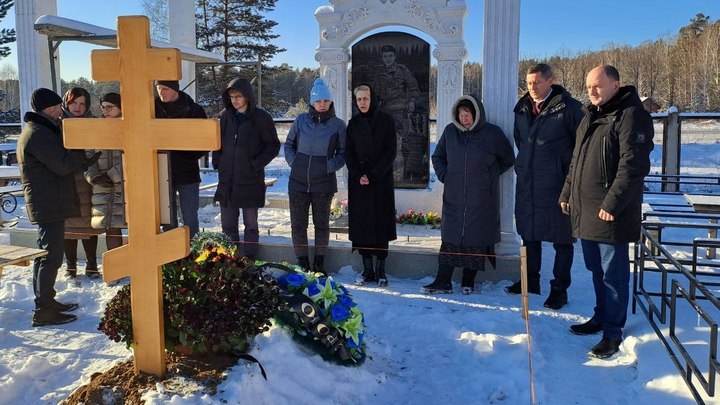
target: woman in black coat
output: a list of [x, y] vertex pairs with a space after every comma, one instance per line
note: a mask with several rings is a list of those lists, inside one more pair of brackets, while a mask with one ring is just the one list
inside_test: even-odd
[[[396, 232], [393, 170], [393, 165], [397, 150], [396, 133], [393, 118], [388, 114], [379, 110], [377, 100], [369, 86], [363, 84], [355, 88], [354, 93], [356, 104], [359, 111], [349, 122], [347, 129], [346, 163], [348, 168], [349, 218], [349, 238], [353, 243], [353, 249], [358, 249], [363, 259], [363, 271], [356, 281], [358, 285], [377, 280], [379, 287], [386, 286], [385, 262], [388, 252], [388, 242], [397, 238]], [[373, 256], [377, 258], [373, 267]]]
[[442, 242], [440, 250], [438, 272], [434, 281], [421, 289], [425, 293], [452, 293], [451, 277], [455, 267], [463, 267], [462, 294], [471, 294], [474, 290], [474, 280], [478, 270], [484, 270], [485, 257], [493, 251], [493, 246], [500, 241], [499, 177], [514, 165], [514, 151], [507, 138], [499, 127], [486, 122], [484, 107], [476, 96], [461, 96], [453, 106], [453, 122], [446, 126], [432, 156], [432, 162], [438, 179], [444, 184], [441, 235]]

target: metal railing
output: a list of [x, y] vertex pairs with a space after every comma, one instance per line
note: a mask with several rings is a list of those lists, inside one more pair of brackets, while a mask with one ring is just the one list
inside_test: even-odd
[[[710, 222], [670, 222], [666, 219], [683, 219], [674, 215], [668, 216], [656, 212], [648, 216], [660, 218], [654, 221], [644, 221], [641, 231], [641, 241], [634, 246], [632, 312], [636, 314], [636, 308], [640, 307], [698, 404], [706, 404], [700, 389], [711, 398], [715, 397], [716, 383], [720, 368], [717, 357], [718, 341], [718, 319], [720, 315], [720, 301], [708, 287], [720, 285], [717, 281], [720, 274], [713, 269], [720, 268], [720, 262], [702, 259], [700, 253], [704, 248], [720, 248], [720, 240], [715, 239], [697, 238], [691, 243], [693, 254], [691, 260], [675, 258], [668, 250], [668, 246], [688, 246], [687, 242], [664, 239], [668, 229], [717, 229], [718, 225]], [[702, 348], [707, 347], [707, 355], [699, 354], [700, 341], [705, 344]], [[683, 322], [695, 319], [696, 324], [685, 328]], [[691, 335], [690, 342], [683, 341]], [[697, 218], [688, 217], [684, 219], [693, 220]], [[710, 269], [700, 271], [700, 267]], [[700, 365], [707, 370], [702, 371]], [[709, 218], [699, 218], [704, 221]]]
[[[669, 176], [680, 175], [681, 162], [682, 136], [682, 123], [687, 121], [698, 120], [707, 120], [709, 119], [720, 120], [720, 113], [679, 113], [675, 106], [669, 108], [667, 112], [661, 113], [653, 113], [652, 117], [654, 121], [660, 121], [663, 125], [662, 148], [662, 175]], [[679, 192], [678, 184], [672, 181], [668, 181], [661, 184], [663, 192]], [[720, 133], [718, 137], [720, 140]]]
[[650, 174], [645, 177], [645, 193], [679, 194], [690, 193], [696, 194], [701, 193], [720, 194], [720, 176], [710, 175], [671, 174], [670, 174]]

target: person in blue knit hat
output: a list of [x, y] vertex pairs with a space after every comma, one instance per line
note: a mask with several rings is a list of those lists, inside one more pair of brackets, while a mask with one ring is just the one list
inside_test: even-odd
[[[345, 165], [344, 155], [345, 151], [346, 125], [342, 120], [336, 117], [330, 90], [322, 79], [318, 78], [314, 83], [310, 93], [310, 104], [309, 111], [298, 116], [292, 125], [284, 145], [285, 158], [291, 170], [288, 186], [292, 238], [298, 265], [308, 270], [325, 273], [324, 261], [326, 249], [329, 243], [329, 221], [332, 198], [337, 189], [336, 172]], [[315, 235], [315, 255], [312, 268], [309, 261], [308, 232], [308, 214], [311, 206]]]
[[322, 78], [317, 78], [314, 82], [311, 90], [310, 97], [310, 104], [313, 105], [317, 102], [322, 100], [326, 100], [332, 103], [332, 96], [330, 90], [325, 83]]

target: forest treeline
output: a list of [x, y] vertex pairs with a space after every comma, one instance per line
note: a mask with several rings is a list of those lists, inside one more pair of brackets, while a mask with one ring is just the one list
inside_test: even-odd
[[[640, 95], [652, 98], [664, 110], [673, 105], [683, 112], [699, 112], [720, 111], [720, 20], [712, 21], [709, 15], [698, 14], [673, 36], [642, 43], [636, 46], [608, 44], [602, 50], [582, 51], [563, 51], [546, 59], [522, 59], [519, 64], [518, 96], [525, 91], [525, 72], [528, 67], [539, 62], [549, 63], [554, 69], [557, 83], [562, 84], [578, 99], [586, 102], [585, 77], [591, 68], [600, 64], [612, 64], [619, 69], [622, 83], [636, 86]], [[306, 110], [309, 92], [314, 78], [318, 76], [318, 68], [297, 68], [284, 64], [278, 66], [262, 66], [262, 104], [275, 117], [292, 117]], [[257, 73], [253, 66], [221, 67], [198, 73], [198, 101], [211, 114], [219, 110], [219, 92], [230, 77], [240, 74], [257, 83]], [[10, 68], [3, 68], [0, 72], [0, 94], [2, 98], [0, 120], [4, 122], [20, 122], [17, 72]], [[98, 101], [101, 94], [118, 89], [118, 83], [94, 82], [85, 78], [62, 82], [62, 91], [77, 86], [86, 88], [91, 93], [94, 108], [99, 116]], [[464, 65], [464, 93], [482, 94], [482, 64], [471, 62]], [[432, 65], [429, 87], [430, 91], [431, 115], [435, 115], [436, 69]]]

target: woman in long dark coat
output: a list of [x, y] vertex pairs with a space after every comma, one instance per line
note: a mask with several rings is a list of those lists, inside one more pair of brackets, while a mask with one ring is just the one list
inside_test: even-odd
[[[353, 243], [353, 248], [359, 251], [363, 260], [363, 271], [356, 281], [358, 285], [377, 280], [379, 286], [386, 286], [385, 261], [388, 254], [388, 242], [397, 238], [396, 232], [393, 170], [393, 163], [397, 152], [396, 133], [393, 118], [388, 114], [379, 110], [377, 98], [373, 96], [371, 88], [366, 85], [360, 85], [354, 89], [355, 102], [359, 112], [350, 119], [347, 129], [346, 163], [348, 168], [349, 218], [349, 238]], [[373, 266], [373, 255], [377, 260]]]
[[463, 267], [462, 294], [471, 294], [474, 290], [474, 280], [478, 270], [484, 271], [485, 258], [500, 239], [499, 176], [514, 165], [514, 152], [510, 143], [499, 127], [486, 122], [484, 107], [476, 96], [461, 96], [452, 107], [453, 121], [446, 126], [432, 156], [432, 162], [438, 179], [444, 184], [440, 251], [438, 272], [434, 281], [421, 289], [426, 293], [452, 293], [451, 279], [455, 267]]

